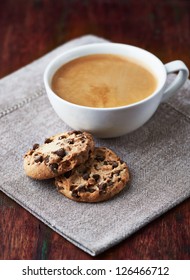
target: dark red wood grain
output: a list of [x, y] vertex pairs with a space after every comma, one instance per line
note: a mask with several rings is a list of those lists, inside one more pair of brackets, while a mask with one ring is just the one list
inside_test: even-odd
[[[73, 0], [69, 1], [65, 0], [7, 0], [0, 2], [0, 77], [3, 77], [36, 59], [63, 43], [73, 38], [88, 34], [92, 34], [103, 37], [112, 41], [132, 44], [146, 49], [154, 53], [165, 63], [177, 59], [182, 59], [190, 69], [190, 0], [166, 0], [140, 1], [124, 0], [119, 1], [113, 0]], [[0, 192], [0, 259], [190, 259], [190, 198], [134, 234], [123, 242], [94, 258], [79, 249], [49, 228], [5, 195]]]

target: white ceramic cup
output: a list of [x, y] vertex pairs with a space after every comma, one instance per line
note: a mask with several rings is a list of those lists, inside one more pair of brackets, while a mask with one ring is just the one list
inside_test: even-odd
[[[114, 43], [96, 43], [74, 48], [74, 49], [65, 52], [51, 61], [47, 67], [44, 74], [44, 82], [48, 97], [55, 111], [62, 120], [72, 128], [76, 130], [87, 131], [100, 138], [107, 138], [121, 136], [135, 130], [140, 127], [149, 120], [156, 110], [160, 103], [179, 90], [188, 78], [189, 72], [185, 64], [179, 60], [168, 63], [164, 65], [156, 56], [145, 50], [129, 45]], [[51, 87], [52, 78], [55, 73], [61, 66], [70, 61], [79, 57], [85, 56], [92, 54], [112, 54], [121, 55], [138, 62], [140, 64], [145, 66], [157, 78], [157, 87], [155, 91], [145, 99], [127, 106], [111, 108], [94, 108], [77, 105], [64, 100], [54, 93]], [[166, 88], [167, 75], [177, 71], [178, 74], [172, 83]]]

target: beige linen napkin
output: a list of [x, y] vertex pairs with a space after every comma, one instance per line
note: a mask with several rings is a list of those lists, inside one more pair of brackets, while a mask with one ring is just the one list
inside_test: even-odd
[[66, 198], [57, 192], [52, 181], [35, 181], [25, 176], [23, 169], [23, 155], [33, 143], [42, 143], [45, 138], [54, 134], [71, 129], [64, 122], [60, 120], [53, 110], [44, 91], [42, 76], [47, 63], [55, 56], [73, 47], [94, 42], [103, 42], [103, 39], [92, 36], [84, 36], [61, 46], [50, 53], [8, 76], [0, 80], [0, 126], [1, 132], [0, 136], [1, 150], [0, 157], [1, 163], [0, 167], [1, 177], [0, 188], [5, 193], [58, 233], [85, 251], [94, 256], [118, 243], [169, 209], [190, 196], [190, 147], [189, 143], [190, 127], [190, 84], [189, 80], [180, 91], [166, 103], [161, 104], [154, 116], [142, 127], [133, 133], [114, 139], [95, 139], [97, 145], [107, 146], [117, 152], [120, 157], [128, 163], [131, 175], [130, 187], [121, 192], [118, 196], [109, 201], [95, 204], [77, 203]]

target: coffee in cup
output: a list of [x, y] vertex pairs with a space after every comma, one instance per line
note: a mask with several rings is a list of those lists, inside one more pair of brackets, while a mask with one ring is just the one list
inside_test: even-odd
[[146, 98], [155, 91], [157, 84], [156, 78], [145, 65], [143, 65], [137, 61], [130, 59], [125, 56], [109, 54], [94, 54], [77, 58], [63, 65], [57, 70], [52, 79], [52, 89], [58, 96], [67, 101], [78, 105], [90, 107], [103, 108], [111, 108], [129, 105], [140, 101]]
[[[187, 79], [189, 72], [185, 64], [179, 60], [174, 61], [164, 64], [154, 55], [147, 51], [134, 46], [114, 43], [98, 43], [77, 47], [63, 53], [59, 56], [53, 59], [48, 65], [44, 73], [44, 83], [48, 97], [55, 111], [62, 120], [72, 128], [76, 130], [87, 131], [98, 137], [105, 138], [121, 136], [125, 134], [133, 131], [140, 127], [150, 119], [157, 109], [160, 103], [164, 101], [179, 90], [183, 85]], [[114, 71], [113, 65], [118, 64], [122, 60], [121, 64], [127, 66], [128, 62], [138, 65], [138, 72], [141, 66], [144, 72], [146, 69], [150, 74], [151, 86], [148, 84], [148, 90], [147, 97], [144, 96], [138, 97], [138, 102], [133, 100], [131, 104], [121, 105], [114, 101], [111, 107], [99, 107], [95, 107], [98, 102], [99, 97], [99, 93], [107, 92], [106, 86], [103, 91], [96, 89], [96, 79], [102, 87], [101, 79], [104, 77], [112, 70], [114, 74], [109, 81], [117, 84], [117, 81], [126, 80], [122, 76], [123, 71], [119, 71], [117, 66]], [[108, 59], [116, 62], [108, 64], [110, 65], [103, 70], [101, 76], [97, 69], [94, 73], [94, 67], [89, 68], [90, 75], [84, 86], [89, 83], [89, 77], [93, 77], [93, 82], [91, 86], [96, 97], [91, 106], [80, 105], [76, 101], [67, 101], [66, 98], [70, 95], [74, 95], [67, 91], [63, 83], [65, 93], [61, 98], [54, 88], [54, 79], [59, 71], [71, 69], [75, 68], [73, 64], [79, 65], [85, 62], [99, 60], [96, 58], [101, 58], [105, 63]], [[76, 87], [69, 77], [68, 81], [72, 85], [72, 89], [76, 90], [75, 95], [78, 96], [82, 93], [79, 85]], [[173, 81], [168, 85], [167, 80], [167, 76], [171, 73], [175, 73], [178, 72]], [[78, 74], [74, 70], [73, 79], [80, 82]], [[133, 81], [133, 85], [138, 86], [138, 79]], [[139, 78], [141, 75], [134, 74], [135, 79]], [[88, 97], [83, 97], [83, 101], [90, 98]], [[127, 84], [125, 91], [127, 97]], [[131, 72], [132, 67], [129, 67]], [[79, 99], [82, 100], [81, 96]]]

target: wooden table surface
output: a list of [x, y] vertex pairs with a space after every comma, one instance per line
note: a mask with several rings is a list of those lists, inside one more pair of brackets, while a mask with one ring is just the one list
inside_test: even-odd
[[[144, 48], [158, 56], [165, 63], [177, 59], [183, 60], [190, 69], [190, 0], [184, 0], [141, 0], [137, 1], [127, 0], [42, 0], [7, 0], [0, 2], [0, 77], [3, 77], [38, 58], [69, 40], [87, 34], [92, 34], [103, 37], [112, 41], [130, 44]], [[143, 260], [150, 259], [190, 259], [190, 198], [152, 222], [119, 244], [96, 257], [92, 257], [73, 245], [41, 222], [24, 209], [1, 192], [0, 197], [0, 259], [68, 259], [139, 259]]]

